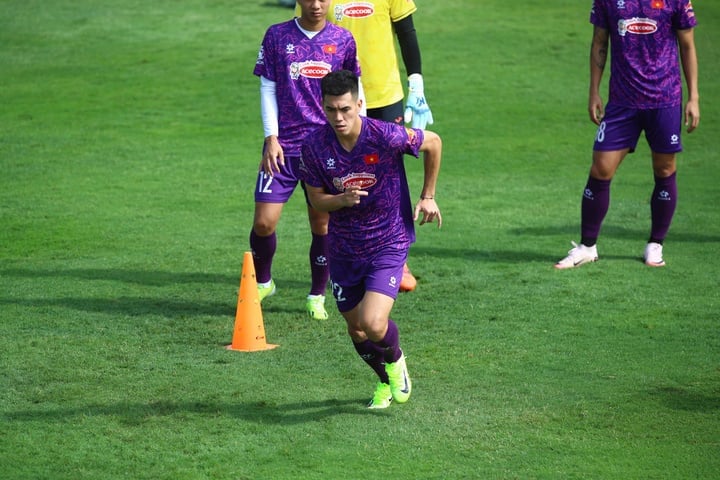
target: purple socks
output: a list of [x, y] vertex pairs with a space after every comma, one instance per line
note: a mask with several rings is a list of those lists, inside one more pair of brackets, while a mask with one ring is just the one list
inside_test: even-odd
[[312, 284], [311, 285], [310, 295], [325, 295], [327, 284], [329, 279], [328, 254], [328, 248], [327, 235], [317, 235], [313, 233], [309, 254]]
[[275, 232], [268, 236], [264, 237], [259, 236], [251, 229], [250, 238], [250, 245], [253, 255], [257, 283], [265, 283], [271, 281], [271, 272], [272, 262], [277, 246], [277, 240]]
[[581, 243], [589, 247], [595, 245], [601, 229], [602, 223], [609, 209], [610, 197], [610, 180], [599, 180], [589, 176], [584, 192], [581, 205]]
[[648, 241], [662, 244], [668, 232], [677, 204], [677, 191], [676, 172], [667, 177], [663, 178], [655, 176], [655, 185], [650, 202], [651, 208], [651, 216], [652, 222], [650, 240]]

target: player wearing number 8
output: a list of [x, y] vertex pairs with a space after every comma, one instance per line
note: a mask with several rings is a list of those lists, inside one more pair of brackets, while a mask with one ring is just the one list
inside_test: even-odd
[[[689, 134], [697, 127], [700, 119], [698, 84], [698, 70], [694, 39], [695, 17], [691, 0], [623, 0], [594, 0], [590, 20], [594, 27], [590, 56], [590, 83], [588, 107], [590, 118], [597, 126], [591, 169], [583, 194], [581, 206], [581, 244], [574, 244], [567, 256], [554, 264], [557, 269], [571, 268], [598, 260], [596, 243], [610, 202], [610, 183], [623, 159], [634, 151], [643, 130], [652, 152], [652, 163], [655, 182], [650, 201], [651, 211], [651, 228], [643, 259], [647, 266], [664, 267], [663, 246], [677, 205], [676, 156], [682, 150], [681, 137], [683, 119]], [[611, 54], [611, 71], [608, 104], [604, 107], [599, 90], [609, 50]], [[688, 98], [683, 112], [681, 66], [685, 77]]]

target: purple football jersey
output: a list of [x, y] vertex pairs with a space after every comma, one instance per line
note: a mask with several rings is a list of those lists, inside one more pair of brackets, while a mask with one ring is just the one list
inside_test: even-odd
[[696, 22], [691, 0], [594, 0], [590, 18], [591, 24], [609, 31], [611, 52], [611, 74], [609, 84], [609, 103], [641, 109], [652, 109], [676, 106], [682, 103], [682, 87], [676, 30], [694, 28]]
[[310, 131], [326, 122], [322, 106], [320, 80], [330, 71], [346, 69], [360, 76], [360, 72], [355, 41], [349, 31], [328, 22], [325, 27], [312, 38], [308, 38], [300, 29], [294, 19], [289, 21], [271, 26], [266, 32], [261, 46], [253, 73], [258, 76], [262, 76], [276, 83], [279, 124], [279, 141], [286, 156], [299, 155], [302, 141]]
[[351, 186], [358, 185], [368, 192], [368, 196], [362, 197], [359, 204], [330, 212], [328, 240], [330, 258], [352, 259], [357, 258], [371, 259], [375, 253], [385, 248], [408, 249], [415, 240], [413, 212], [404, 164], [404, 154], [418, 157], [420, 147], [424, 139], [424, 132], [388, 122], [362, 117], [362, 128], [357, 144], [349, 153], [340, 144], [332, 127], [325, 125], [312, 134], [312, 141], [303, 145], [299, 177], [311, 186], [323, 188], [326, 193], [338, 194]]

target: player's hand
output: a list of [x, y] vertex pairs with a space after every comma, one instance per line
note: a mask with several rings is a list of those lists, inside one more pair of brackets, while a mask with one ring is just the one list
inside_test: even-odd
[[424, 94], [424, 84], [422, 75], [418, 74], [411, 74], [408, 78], [408, 96], [406, 102], [406, 108], [404, 114], [404, 121], [411, 124], [411, 128], [419, 128], [424, 130], [428, 124], [434, 124], [432, 113], [426, 100]]
[[362, 189], [358, 186], [351, 186], [346, 188], [341, 195], [341, 202], [344, 207], [351, 207], [356, 205], [360, 203], [361, 197], [368, 196], [368, 192]]
[[595, 94], [591, 94], [589, 98], [588, 105], [588, 110], [591, 121], [597, 125], [600, 125], [604, 116], [604, 105], [602, 99], [599, 95]]
[[699, 104], [697, 100], [691, 99], [687, 101], [685, 109], [685, 124], [687, 128], [687, 132], [690, 133], [697, 128], [700, 119]]
[[419, 200], [415, 207], [413, 221], [417, 221], [420, 216], [421, 211], [422, 213], [422, 218], [420, 222], [420, 226], [426, 223], [432, 223], [436, 218], [438, 223], [438, 228], [442, 227], [442, 217], [439, 208], [434, 199], [429, 198]]
[[260, 166], [260, 170], [264, 171], [268, 176], [273, 176], [275, 172], [280, 172], [280, 168], [284, 165], [284, 153], [276, 135], [271, 135], [266, 137], [262, 160]]

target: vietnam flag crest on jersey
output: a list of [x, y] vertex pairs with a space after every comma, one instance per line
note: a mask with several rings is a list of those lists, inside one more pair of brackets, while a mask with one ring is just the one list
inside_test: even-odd
[[364, 163], [368, 165], [373, 165], [378, 163], [379, 161], [379, 154], [377, 153], [371, 153], [373, 154], [368, 154], [364, 156]]
[[652, 0], [652, 8], [655, 9], [663, 9], [664, 7], [664, 0]]

